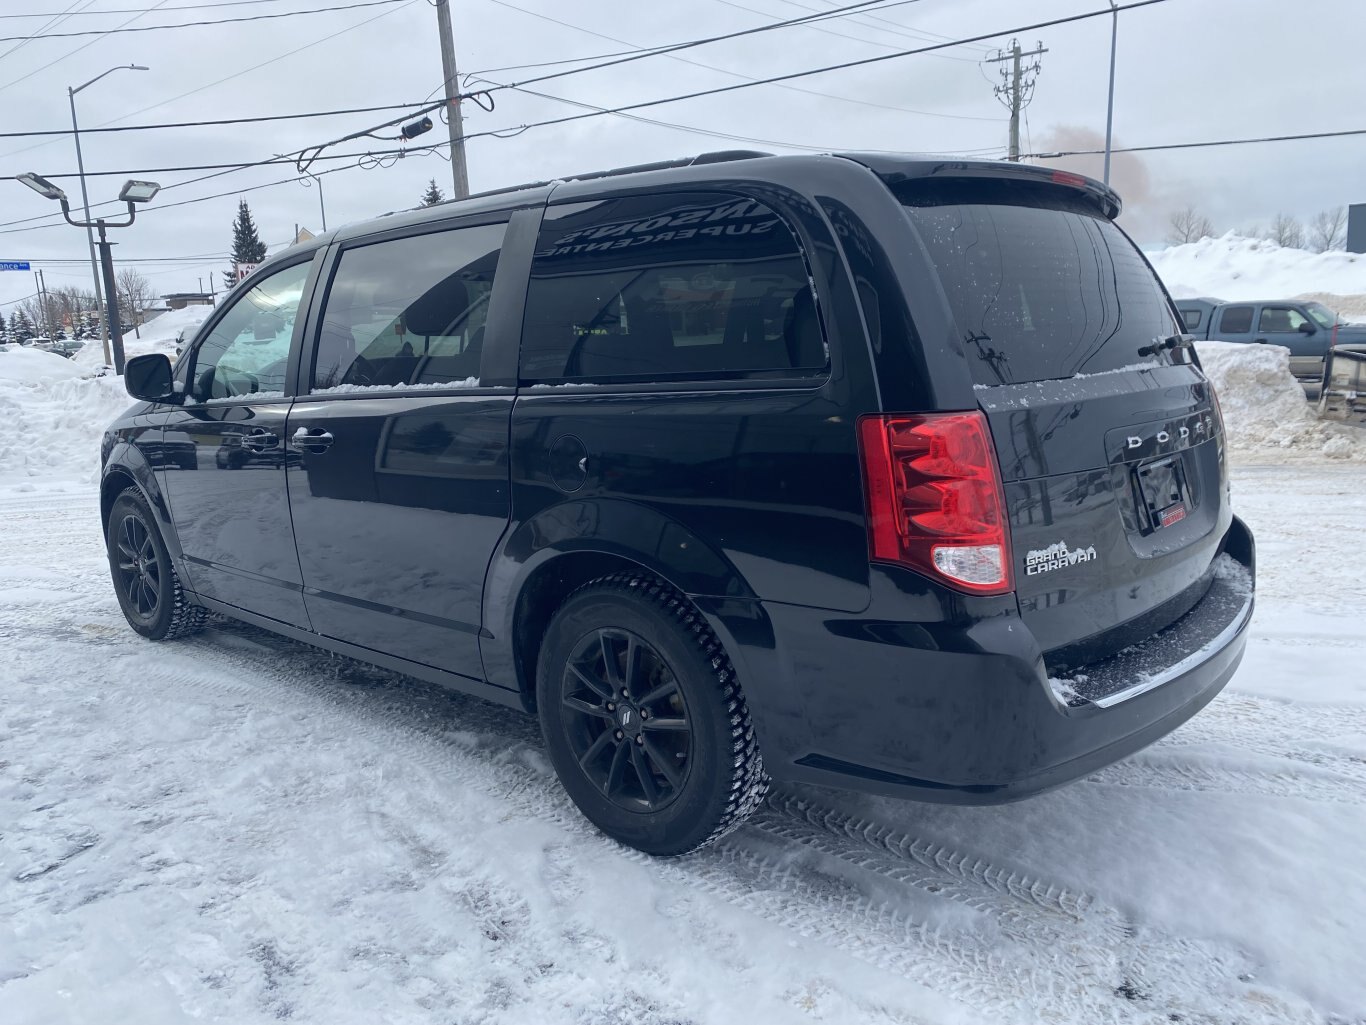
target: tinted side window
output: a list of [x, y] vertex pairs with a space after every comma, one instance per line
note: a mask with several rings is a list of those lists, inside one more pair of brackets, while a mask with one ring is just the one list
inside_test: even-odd
[[1182, 312], [1184, 323], [1187, 330], [1192, 331], [1199, 328], [1203, 318], [1203, 311], [1200, 309], [1189, 309]]
[[524, 322], [521, 377], [531, 382], [590, 381], [643, 381], [811, 376], [825, 373], [828, 355], [800, 246], [785, 222], [768, 206], [747, 197], [709, 193], [678, 193], [673, 195], [625, 198], [547, 211], [533, 263]]
[[1223, 310], [1220, 317], [1219, 331], [1229, 333], [1248, 333], [1252, 330], [1253, 306], [1230, 306]]
[[284, 380], [294, 324], [312, 263], [304, 262], [275, 272], [263, 278], [235, 301], [196, 350], [191, 375], [191, 398], [200, 401], [224, 400], [245, 396], [264, 398], [283, 397]]
[[344, 251], [327, 294], [312, 375], [311, 391], [348, 391], [370, 387], [477, 386], [488, 303], [506, 225], [498, 224], [454, 229], [364, 245]]

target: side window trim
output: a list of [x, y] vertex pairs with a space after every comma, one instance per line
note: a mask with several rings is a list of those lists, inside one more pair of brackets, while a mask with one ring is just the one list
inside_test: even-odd
[[[290, 373], [293, 386], [292, 394], [301, 398], [314, 397], [311, 389], [325, 307], [343, 257], [347, 252], [367, 246], [462, 229], [502, 224], [507, 225], [495, 275], [487, 322], [495, 327], [496, 302], [501, 283], [509, 276], [503, 269], [513, 226], [519, 214], [530, 212], [539, 216], [538, 208], [531, 211], [487, 210], [464, 217], [416, 224], [332, 242], [328, 247], [310, 282], [311, 289], [302, 345], [292, 352]], [[424, 387], [419, 390], [396, 388], [392, 390], [319, 395], [315, 397], [329, 401], [406, 396], [417, 394], [434, 397], [451, 395], [486, 394], [491, 390], [508, 389], [515, 383], [492, 380], [483, 372], [490, 352], [487, 339], [480, 363], [480, 385], [474, 388], [452, 387], [448, 389]], [[492, 332], [486, 327], [486, 337]]]
[[[218, 308], [199, 327], [195, 338], [176, 362], [174, 379], [182, 382], [187, 391], [193, 386], [193, 370], [201, 349], [222, 320], [245, 298], [251, 289], [238, 290], [235, 285], [232, 290], [238, 292], [231, 301]], [[308, 326], [306, 318], [296, 315], [291, 340], [282, 398], [252, 400], [251, 395], [215, 400], [214, 407], [271, 402], [289, 402], [297, 394], [296, 385], [297, 357]], [[262, 275], [261, 279], [306, 263], [311, 263], [303, 288], [304, 301], [299, 308], [311, 311], [319, 270], [330, 247], [319, 247], [311, 252], [270, 267], [268, 275]]]

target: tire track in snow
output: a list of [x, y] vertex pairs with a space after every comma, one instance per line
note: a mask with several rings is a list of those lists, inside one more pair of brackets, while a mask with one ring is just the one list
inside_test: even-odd
[[1141, 756], [1134, 756], [1124, 762], [1103, 769], [1087, 778], [1087, 782], [1093, 784], [1219, 794], [1240, 794], [1354, 804], [1366, 804], [1366, 778], [1355, 778], [1337, 773], [1332, 765], [1302, 773], [1291, 770], [1242, 768], [1192, 762], [1151, 761]]
[[[225, 669], [205, 685], [237, 695], [259, 691], [265, 678], [288, 681], [265, 689], [320, 698], [344, 717], [339, 726], [418, 761], [426, 771], [475, 788], [534, 818], [552, 821], [575, 837], [760, 915], [777, 925], [970, 1003], [991, 1015], [991, 1021], [1145, 1022], [1157, 1008], [1193, 1021], [1243, 1002], [1240, 977], [1255, 967], [1240, 951], [1136, 929], [1120, 912], [1073, 888], [1002, 870], [979, 857], [899, 833], [893, 827], [851, 817], [815, 802], [779, 792], [767, 810], [711, 850], [674, 862], [661, 862], [621, 847], [592, 830], [563, 794], [540, 753], [539, 733], [530, 717], [229, 621], [186, 643]], [[1007, 943], [975, 932], [952, 931], [885, 897], [887, 883], [917, 889], [989, 916]], [[851, 868], [857, 885], [841, 887], [793, 860], [793, 847], [808, 848]], [[451, 744], [475, 762], [476, 773], [461, 772], [440, 744]], [[1284, 1005], [1267, 1021], [1314, 1021]], [[258, 675], [248, 683], [230, 674], [250, 661]], [[1265, 1011], [1266, 994], [1259, 992], [1249, 1010]], [[1187, 1006], [1194, 993], [1203, 994], [1198, 1009]], [[396, 732], [417, 743], [395, 745]]]

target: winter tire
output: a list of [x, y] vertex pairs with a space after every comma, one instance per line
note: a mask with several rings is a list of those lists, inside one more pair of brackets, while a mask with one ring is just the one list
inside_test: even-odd
[[193, 632], [202, 626], [207, 611], [189, 602], [184, 593], [151, 509], [146, 500], [136, 488], [128, 488], [119, 495], [112, 506], [106, 526], [108, 557], [116, 594], [128, 624], [139, 634], [153, 640], [167, 640]]
[[653, 855], [681, 855], [710, 843], [741, 823], [762, 800], [768, 785], [746, 704], [728, 657], [701, 615], [682, 595], [652, 577], [623, 574], [592, 581], [571, 594], [553, 616], [537, 663], [537, 694], [540, 723], [553, 766], [570, 797], [590, 821], [615, 840]]

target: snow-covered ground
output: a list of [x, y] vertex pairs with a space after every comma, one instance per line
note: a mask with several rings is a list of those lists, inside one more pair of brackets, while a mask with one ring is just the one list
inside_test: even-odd
[[1156, 1022], [1348, 1025], [1366, 1020], [1366, 893], [1360, 852], [1366, 849], [1366, 584], [1357, 555], [1366, 507], [1359, 462], [1326, 458], [1321, 447], [1253, 445], [1254, 420], [1299, 387], [1278, 368], [1215, 355], [1233, 448], [1235, 506], [1259, 537], [1259, 603], [1246, 660], [1227, 691], [1173, 736], [1120, 764], [1052, 794], [997, 809], [928, 806], [804, 788], [780, 788], [752, 822], [713, 848], [679, 861], [653, 861], [606, 842], [578, 816], [554, 780], [532, 720], [221, 619], [198, 637], [156, 646], [126, 628], [108, 582], [93, 484], [99, 429], [129, 403], [114, 378], [81, 377], [81, 367], [47, 354], [0, 353], [0, 874], [0, 1023], [356, 1022], [605, 1023], [905, 1023], [915, 1025]]
[[1229, 301], [1304, 297], [1318, 300], [1352, 320], [1366, 320], [1366, 255], [1335, 251], [1318, 254], [1232, 234], [1171, 247], [1146, 254], [1172, 294], [1178, 298], [1209, 296]]

